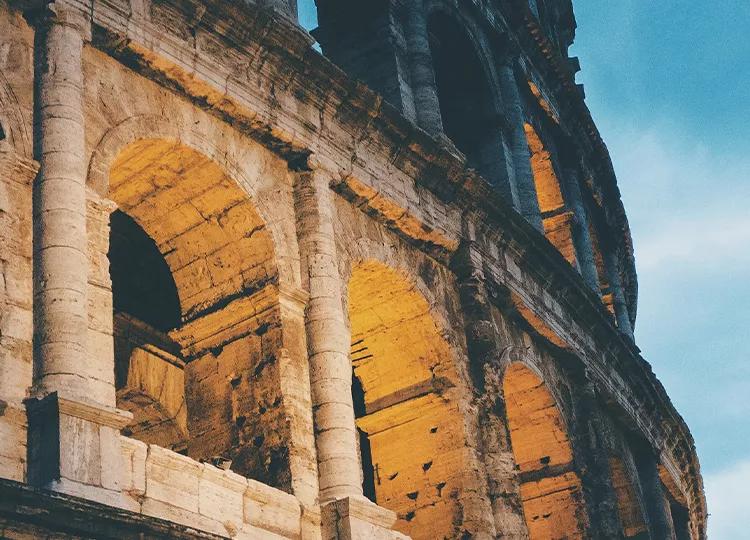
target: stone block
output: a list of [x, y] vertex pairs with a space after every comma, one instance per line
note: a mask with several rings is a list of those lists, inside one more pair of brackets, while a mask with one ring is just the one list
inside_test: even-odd
[[244, 522], [260, 529], [279, 535], [285, 538], [299, 538], [301, 530], [301, 506], [295, 497], [286, 493], [253, 480], [248, 480], [248, 485], [244, 495]]
[[145, 494], [146, 488], [146, 462], [148, 451], [148, 445], [135, 439], [121, 436], [120, 441], [123, 462], [122, 465], [123, 474], [121, 480], [121, 486], [123, 491], [136, 496], [141, 496]]
[[199, 495], [199, 512], [203, 515], [226, 524], [228, 529], [238, 530], [243, 523], [243, 497], [248, 485], [245, 478], [233, 472], [220, 469], [209, 464], [203, 464], [200, 478]]
[[23, 482], [26, 475], [26, 441], [27, 437], [26, 414], [24, 410], [10, 405], [6, 402], [0, 401], [0, 477]]
[[146, 463], [146, 497], [153, 501], [158, 501], [195, 514], [199, 514], [199, 502], [200, 480], [202, 465], [196, 461], [171, 451], [155, 445], [149, 445]]

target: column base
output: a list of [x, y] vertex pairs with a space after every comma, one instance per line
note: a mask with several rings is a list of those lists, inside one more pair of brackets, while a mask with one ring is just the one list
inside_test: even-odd
[[353, 540], [357, 539], [386, 540], [394, 540], [407, 539], [407, 536], [392, 529], [397, 519], [396, 513], [392, 511], [379, 506], [362, 496], [351, 496], [332, 501], [322, 505], [323, 531], [323, 538], [327, 540]]
[[69, 400], [53, 393], [41, 398], [32, 398], [25, 401], [28, 418], [28, 483], [35, 486], [115, 506], [123, 506], [121, 495], [120, 474], [122, 469], [119, 431], [133, 420], [130, 413], [112, 408]]

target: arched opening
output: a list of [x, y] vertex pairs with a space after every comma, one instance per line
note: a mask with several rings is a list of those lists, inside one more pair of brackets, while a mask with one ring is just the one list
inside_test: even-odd
[[613, 455], [609, 460], [612, 483], [616, 496], [618, 507], [618, 512], [623, 528], [623, 537], [628, 538], [642, 539], [648, 537], [648, 528], [643, 513], [642, 504], [632, 480], [632, 476], [627, 469], [623, 460]]
[[469, 166], [474, 168], [491, 183], [502, 188], [509, 185], [512, 172], [504, 156], [511, 154], [504, 144], [501, 131], [502, 119], [495, 104], [488, 75], [467, 32], [452, 18], [441, 12], [431, 14], [428, 20], [428, 29], [442, 122], [446, 134], [466, 157]]
[[545, 147], [537, 132], [532, 125], [525, 123], [524, 127], [530, 152], [531, 166], [539, 205], [542, 216], [545, 236], [557, 249], [571, 265], [576, 266], [577, 262], [575, 247], [573, 240], [572, 225], [573, 214], [566, 205], [558, 176], [553, 163], [551, 154]]
[[591, 219], [589, 223], [589, 233], [591, 240], [592, 247], [600, 288], [600, 294], [604, 305], [613, 316], [615, 315], [614, 302], [614, 296], [609, 277], [606, 268], [604, 259], [603, 248], [599, 236], [597, 228]]
[[221, 460], [236, 472], [282, 489], [290, 489], [290, 479], [286, 414], [281, 393], [278, 356], [282, 341], [275, 260], [272, 239], [246, 192], [212, 159], [178, 142], [159, 139], [139, 139], [122, 149], [110, 167], [108, 196], [119, 208], [111, 217], [110, 259], [115, 321], [118, 406], [133, 411], [137, 420], [125, 431], [138, 439], [176, 450], [198, 460]]
[[169, 268], [153, 240], [132, 218], [119, 210], [110, 215], [109, 259], [114, 313], [113, 326], [115, 365], [115, 378], [118, 406], [133, 413], [134, 421], [124, 430], [125, 434], [146, 442], [183, 452], [188, 441], [187, 414], [184, 393], [184, 363], [181, 358], [179, 345], [168, 336], [169, 331], [177, 328], [180, 323], [180, 306], [176, 287]]
[[574, 465], [572, 449], [562, 417], [554, 399], [539, 376], [520, 363], [515, 363], [507, 368], [503, 381], [503, 388], [513, 453], [519, 472], [519, 481], [524, 515], [531, 539], [563, 539], [584, 538], [587, 524], [581, 482]]
[[354, 375], [353, 395], [362, 456], [364, 491], [381, 505], [398, 513], [397, 529], [416, 539], [452, 538], [459, 536], [461, 517], [460, 497], [465, 459], [462, 421], [455, 401], [452, 397], [456, 379], [452, 364], [452, 353], [431, 315], [428, 302], [403, 276], [379, 263], [366, 261], [355, 268], [349, 281], [348, 300], [352, 337], [352, 359]]

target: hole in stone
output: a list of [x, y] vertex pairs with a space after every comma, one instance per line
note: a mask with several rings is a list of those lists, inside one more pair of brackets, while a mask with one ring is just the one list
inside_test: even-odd
[[432, 427], [430, 430], [430, 433], [435, 434], [433, 433], [437, 433], [438, 429], [437, 425], [436, 427]]
[[423, 464], [422, 467], [423, 471], [428, 471], [431, 467], [433, 463], [434, 462], [430, 461], [428, 462]]
[[0, 141], [5, 140], [6, 138], [6, 136], [4, 128], [1, 122], [0, 124]]
[[238, 416], [235, 421], [236, 425], [238, 428], [242, 428], [245, 425], [246, 421], [246, 417], [244, 416]]
[[407, 492], [407, 497], [412, 500], [416, 500], [418, 498], [419, 492], [420, 491], [416, 491], [408, 493]]
[[397, 472], [395, 473], [394, 473], [388, 477], [389, 480], [393, 480], [397, 477], [399, 473]]
[[404, 517], [404, 520], [408, 522], [412, 521], [413, 520], [415, 516], [415, 512], [413, 511], [409, 511], [411, 512], [406, 513]]
[[259, 447], [263, 444], [264, 440], [264, 436], [260, 435], [258, 436], [256, 436], [253, 440], [253, 444], [255, 447]]
[[442, 495], [442, 491], [446, 484], [446, 482], [441, 482], [436, 485], [437, 490], [437, 494], [440, 498]]
[[230, 380], [230, 383], [233, 388], [237, 388], [241, 382], [241, 376], [237, 376], [239, 377], [235, 377]]
[[550, 456], [545, 456], [541, 458], [540, 459], [540, 463], [544, 465], [548, 465], [549, 464], [551, 460]]

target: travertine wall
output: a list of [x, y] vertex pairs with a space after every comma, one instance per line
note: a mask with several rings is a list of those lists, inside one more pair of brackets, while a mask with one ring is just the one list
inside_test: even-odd
[[[184, 537], [281, 538], [519, 538], [662, 536], [689, 526], [673, 516], [689, 515], [691, 537], [704, 538], [705, 509], [692, 441], [657, 380], [632, 343], [630, 283], [616, 252], [591, 240], [602, 223], [577, 219], [593, 205], [616, 208], [583, 163], [553, 166], [560, 148], [524, 135], [524, 112], [510, 63], [498, 66], [497, 83], [510, 98], [505, 150], [534, 203], [513, 209], [474, 172], [441, 134], [440, 116], [425, 108], [437, 98], [426, 66], [425, 14], [415, 1], [398, 24], [403, 40], [396, 64], [404, 72], [402, 112], [438, 138], [433, 138], [310, 48], [310, 37], [294, 25], [285, 1], [270, 9], [216, 1], [199, 7], [187, 1], [113, 2], [57, 2], [40, 11], [28, 3], [0, 3], [0, 310], [0, 477], [60, 493], [57, 504], [40, 495], [40, 505], [75, 504], [75, 496], [105, 504], [91, 519], [116, 521], [126, 528], [150, 515], [178, 524]], [[110, 213], [126, 213], [153, 242], [173, 281], [179, 301], [179, 324], [159, 332], [130, 313], [115, 313], [110, 270]], [[529, 88], [547, 113], [561, 117], [550, 90]], [[20, 520], [20, 506], [1, 515], [11, 529], [51, 526]], [[603, 285], [612, 297], [614, 319], [598, 294]], [[371, 470], [361, 450], [369, 442]], [[2, 484], [24, 496], [29, 488]], [[367, 476], [373, 483], [372, 494], [362, 488]], [[496, 9], [480, 3], [484, 15]]]

